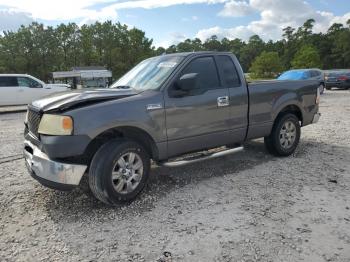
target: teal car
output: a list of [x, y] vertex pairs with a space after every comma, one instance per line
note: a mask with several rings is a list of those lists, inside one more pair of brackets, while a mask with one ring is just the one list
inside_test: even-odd
[[319, 69], [294, 69], [285, 72], [280, 75], [277, 79], [280, 80], [317, 80], [319, 81], [319, 85], [320, 93], [323, 94], [325, 87], [325, 79], [323, 71]]

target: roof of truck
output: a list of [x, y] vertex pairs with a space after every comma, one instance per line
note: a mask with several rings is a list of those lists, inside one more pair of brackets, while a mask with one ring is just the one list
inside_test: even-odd
[[167, 53], [162, 54], [165, 56], [186, 56], [198, 54], [228, 54], [232, 55], [232, 53], [230, 52], [214, 51], [198, 51], [194, 52], [184, 52], [165, 54]]

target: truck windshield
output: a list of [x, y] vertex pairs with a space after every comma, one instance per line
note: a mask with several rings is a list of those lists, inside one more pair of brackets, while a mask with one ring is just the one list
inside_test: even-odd
[[141, 62], [128, 72], [122, 77], [111, 85], [110, 88], [129, 88], [137, 90], [154, 90], [159, 88], [166, 79], [173, 71], [179, 63], [183, 60], [183, 56], [161, 56], [148, 59]]

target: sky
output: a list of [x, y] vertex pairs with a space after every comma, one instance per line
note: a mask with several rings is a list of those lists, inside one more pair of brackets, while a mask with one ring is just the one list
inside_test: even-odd
[[350, 17], [350, 0], [0, 0], [0, 31], [18, 29], [21, 24], [27, 25], [34, 21], [53, 26], [62, 23], [74, 22], [80, 25], [93, 22], [110, 20], [114, 22], [118, 21], [131, 27], [135, 27], [145, 31], [147, 37], [152, 38], [156, 47], [160, 46], [167, 47], [189, 38], [197, 37], [204, 40], [215, 34], [220, 38], [226, 37], [230, 39], [239, 38], [246, 40], [252, 35], [258, 34], [265, 40], [276, 40], [281, 38], [283, 28], [287, 26], [298, 27], [310, 17], [316, 20], [314, 32], [325, 32], [331, 24], [336, 22], [345, 24]]

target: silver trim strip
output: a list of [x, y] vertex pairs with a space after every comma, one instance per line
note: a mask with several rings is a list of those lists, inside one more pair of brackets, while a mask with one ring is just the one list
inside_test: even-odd
[[87, 168], [88, 167], [84, 165], [70, 164], [58, 162], [52, 160], [44, 153], [37, 147], [27, 140], [24, 141], [24, 146], [33, 149], [33, 154], [32, 154], [24, 148], [23, 152], [27, 168], [28, 168], [29, 172], [34, 172], [36, 176], [43, 178], [43, 179], [62, 184], [71, 185], [79, 185], [81, 179]]
[[159, 103], [160, 104], [148, 104], [146, 108], [150, 111], [151, 110], [161, 109], [162, 107], [163, 106]]
[[229, 105], [229, 98], [228, 96], [224, 96], [222, 97], [218, 97], [217, 99], [217, 103], [218, 107], [230, 106]]
[[240, 147], [229, 149], [211, 154], [207, 156], [202, 157], [192, 160], [181, 160], [169, 162], [164, 162], [166, 163], [161, 164], [162, 166], [173, 167], [185, 165], [202, 161], [227, 155], [243, 151], [245, 147], [241, 146]]

